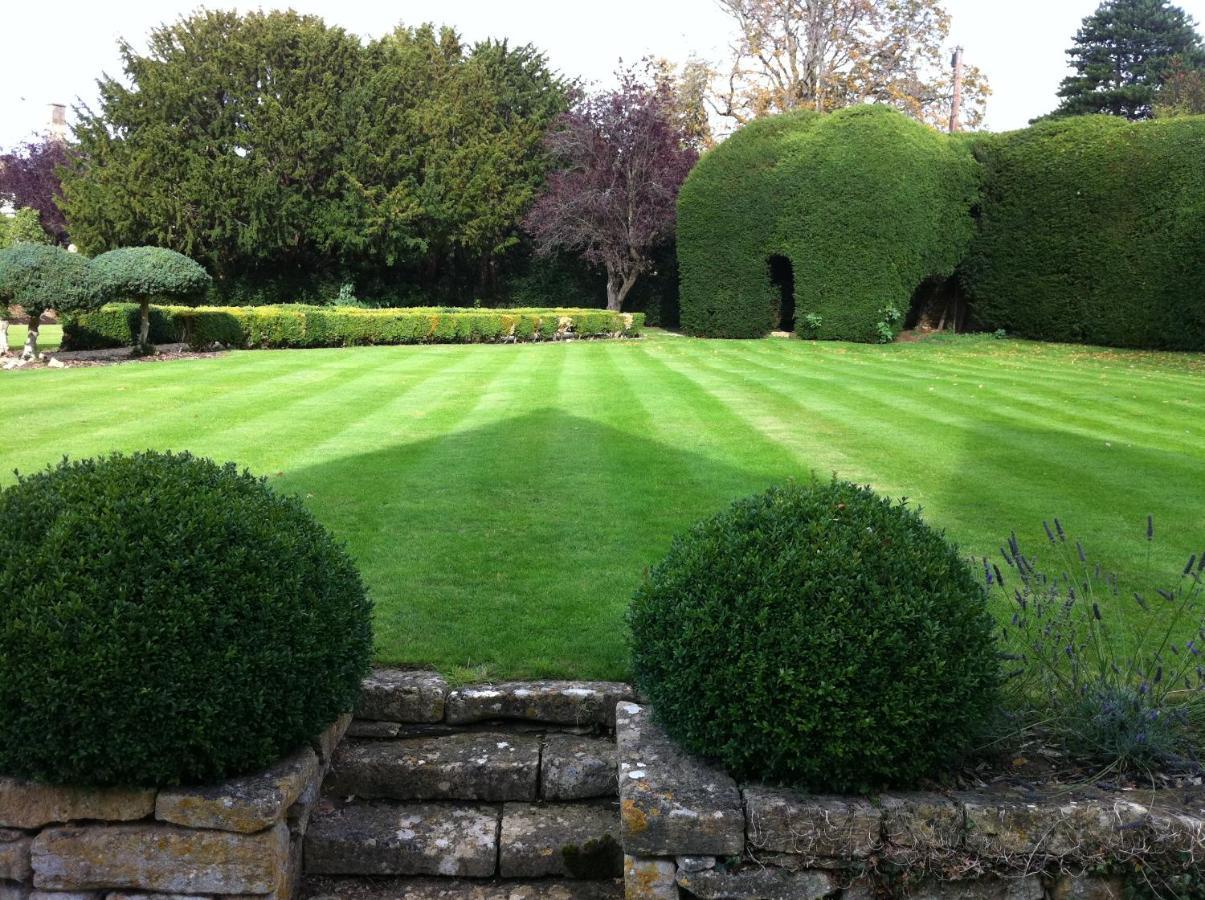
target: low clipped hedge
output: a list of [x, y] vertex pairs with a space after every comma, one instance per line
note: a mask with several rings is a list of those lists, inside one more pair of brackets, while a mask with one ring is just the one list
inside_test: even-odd
[[[195, 348], [205, 348], [217, 343], [238, 348], [293, 348], [434, 343], [478, 343], [556, 339], [568, 322], [575, 337], [634, 337], [640, 334], [645, 316], [592, 309], [520, 309], [508, 310], [431, 308], [379, 309], [327, 306], [282, 305], [255, 307], [197, 307], [153, 306], [150, 312], [150, 339], [152, 343], [184, 342]], [[137, 335], [139, 309], [136, 304], [109, 304], [95, 311], [69, 316], [63, 320], [63, 349], [80, 350], [120, 347], [134, 344]]]
[[976, 321], [985, 330], [1003, 329], [1027, 338], [1153, 349], [1205, 350], [1205, 115], [1134, 123], [1106, 115], [1052, 120], [1018, 132], [976, 137], [976, 153], [985, 171], [985, 193], [978, 231], [963, 269]]
[[885, 786], [906, 786], [938, 773], [980, 739], [996, 704], [998, 668], [985, 590], [953, 547], [907, 506], [876, 496], [870, 489], [834, 480], [781, 487], [741, 501], [676, 538], [666, 558], [653, 567], [635, 594], [628, 614], [635, 681], [669, 734], [691, 752], [718, 759], [733, 775], [825, 791], [872, 791]]
[[297, 499], [276, 495], [261, 478], [188, 455], [151, 452], [61, 463], [0, 491], [0, 773], [80, 785], [160, 785], [210, 781], [262, 768], [299, 747], [352, 707], [372, 656], [371, 607], [353, 561]]

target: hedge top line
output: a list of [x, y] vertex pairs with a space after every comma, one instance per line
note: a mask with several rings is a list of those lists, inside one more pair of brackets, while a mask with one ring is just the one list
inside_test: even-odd
[[[427, 307], [369, 309], [333, 306], [284, 305], [251, 307], [196, 307], [154, 306], [150, 308], [150, 338], [154, 343], [183, 342], [199, 350], [217, 344], [233, 347], [279, 348], [430, 343], [499, 343], [580, 338], [639, 337], [644, 323], [644, 315], [595, 309], [470, 309]], [[109, 304], [99, 309], [64, 317], [63, 348], [79, 350], [128, 346], [135, 340], [141, 311], [136, 304]]]
[[942, 303], [967, 300], [976, 325], [1035, 338], [1166, 349], [1205, 349], [1205, 184], [1205, 115], [1135, 123], [1104, 115], [1059, 119], [1006, 133], [946, 135], [883, 105], [863, 105], [825, 114], [803, 111], [754, 121], [702, 157], [680, 192], [678, 240], [683, 330], [706, 337], [759, 337], [792, 323], [801, 336], [862, 341], [891, 340], [924, 286], [951, 293], [936, 297]]

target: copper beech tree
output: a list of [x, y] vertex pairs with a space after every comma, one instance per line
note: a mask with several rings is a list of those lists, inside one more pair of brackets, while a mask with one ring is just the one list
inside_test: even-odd
[[[714, 102], [717, 113], [742, 124], [756, 117], [805, 108], [824, 112], [864, 102], [888, 103], [917, 119], [941, 128], [948, 124], [953, 88], [947, 50], [951, 19], [940, 0], [719, 0], [720, 7], [734, 20], [738, 30], [728, 69], [720, 73], [721, 85]], [[963, 80], [962, 125], [973, 128], [982, 122], [989, 88], [982, 72], [972, 65], [965, 70]]]
[[588, 262], [606, 269], [608, 310], [618, 311], [642, 272], [650, 268], [652, 251], [673, 235], [678, 190], [698, 157], [701, 137], [685, 118], [671, 78], [654, 72], [644, 81], [631, 69], [619, 73], [620, 83], [616, 89], [581, 98], [555, 125], [547, 137], [547, 148], [559, 164], [524, 220], [540, 254], [548, 255], [563, 250], [580, 253]]

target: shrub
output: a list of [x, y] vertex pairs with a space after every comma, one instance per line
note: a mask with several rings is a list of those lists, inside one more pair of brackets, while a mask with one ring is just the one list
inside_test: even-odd
[[741, 501], [676, 538], [666, 558], [655, 566], [637, 590], [628, 615], [636, 681], [670, 735], [691, 752], [718, 759], [738, 778], [759, 778], [820, 790], [863, 790], [908, 783], [933, 775], [974, 744], [996, 704], [997, 663], [984, 590], [950, 544], [904, 504], [880, 498], [867, 488], [835, 481], [782, 487]]
[[0, 307], [5, 308], [10, 304], [19, 304], [30, 318], [24, 357], [36, 356], [40, 317], [51, 308], [65, 313], [91, 306], [97, 298], [87, 259], [55, 245], [28, 243], [16, 243], [0, 252]]
[[353, 561], [296, 499], [274, 495], [262, 478], [189, 455], [150, 452], [61, 463], [0, 492], [0, 753], [0, 772], [62, 783], [156, 785], [213, 780], [263, 767], [315, 736], [353, 703], [371, 654], [370, 606]]
[[20, 243], [48, 244], [53, 242], [42, 226], [38, 211], [28, 207], [19, 208], [12, 216], [0, 215], [0, 249]]
[[[1045, 525], [1054, 564], [1040, 567], [1022, 549], [1014, 534], [1000, 551], [1006, 568], [983, 561], [986, 581], [1014, 611], [1005, 633], [1005, 644], [1016, 664], [1008, 682], [1010, 703], [1025, 725], [1031, 715], [1071, 756], [1106, 767], [1141, 771], [1184, 767], [1195, 759], [1201, 712], [1205, 712], [1205, 670], [1200, 659], [1205, 632], [1205, 552], [1191, 557], [1181, 572], [1150, 593], [1122, 593], [1116, 576], [1091, 562], [1081, 542], [1071, 541], [1057, 518], [1053, 527]], [[1154, 541], [1154, 522], [1148, 519], [1147, 544]]]
[[149, 308], [152, 300], [157, 299], [173, 301], [177, 303], [200, 303], [211, 284], [211, 278], [200, 265], [186, 256], [168, 249], [157, 247], [126, 247], [104, 253], [92, 260], [92, 268], [97, 288], [103, 300], [110, 302], [132, 300], [140, 304], [140, 327], [138, 345], [144, 347], [149, 344]]
[[965, 263], [965, 279], [977, 323], [986, 330], [1000, 329], [1028, 338], [1156, 349], [1205, 350], [1205, 165], [1205, 116], [1132, 123], [1107, 115], [1050, 121], [1019, 132], [977, 138], [976, 150], [985, 170], [986, 190], [978, 232]]
[[677, 250], [681, 271], [681, 325], [686, 332], [707, 337], [761, 338], [780, 325], [781, 290], [771, 282], [770, 257], [785, 257], [791, 265], [796, 320], [818, 315], [814, 337], [872, 342], [883, 340], [883, 322], [894, 338], [902, 322], [883, 319], [884, 307], [907, 310], [919, 285], [928, 278], [952, 275], [973, 235], [972, 208], [978, 199], [979, 173], [967, 141], [942, 135], [886, 107], [862, 105], [823, 115], [806, 111], [754, 121], [706, 155], [690, 175], [680, 192]]
[[[602, 310], [512, 310], [416, 308], [404, 309], [365, 309], [335, 306], [284, 305], [252, 307], [149, 307], [149, 331], [152, 342], [183, 341], [198, 349], [219, 342], [226, 346], [271, 348], [324, 347], [378, 344], [461, 343], [555, 338], [561, 317], [573, 320], [575, 333], [581, 337], [638, 336], [644, 323], [643, 314], [626, 315]], [[64, 346], [74, 350], [127, 346], [137, 341], [138, 306], [112, 304], [97, 310], [64, 319]]]

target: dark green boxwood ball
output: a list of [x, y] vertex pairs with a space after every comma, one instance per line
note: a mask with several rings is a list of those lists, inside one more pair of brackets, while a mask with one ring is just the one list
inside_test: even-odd
[[0, 773], [80, 785], [204, 783], [265, 767], [317, 736], [342, 713], [351, 709], [371, 658], [371, 606], [353, 561], [296, 498], [281, 496], [246, 471], [189, 455], [149, 452], [61, 463], [0, 492]]
[[733, 775], [816, 790], [869, 791], [888, 786], [906, 786], [935, 775], [969, 749], [982, 734], [995, 706], [999, 673], [985, 591], [951, 544], [908, 506], [878, 496], [866, 487], [836, 481], [784, 486], [741, 501], [676, 538], [666, 558], [653, 568], [636, 592], [628, 614], [636, 683], [666, 731], [690, 752], [719, 760]]

